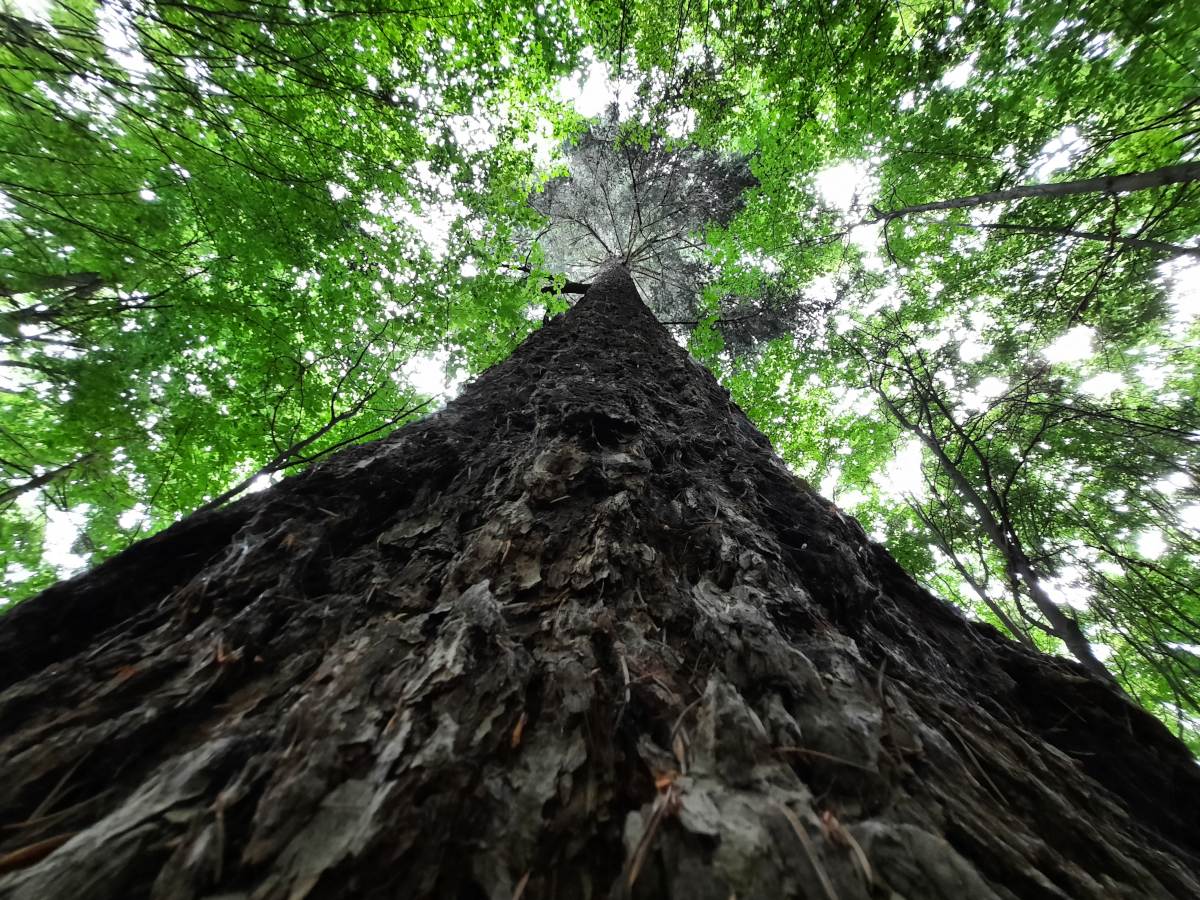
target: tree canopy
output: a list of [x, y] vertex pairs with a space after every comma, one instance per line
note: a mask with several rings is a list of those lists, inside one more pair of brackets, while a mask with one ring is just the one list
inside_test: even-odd
[[653, 309], [728, 387], [797, 474], [862, 522], [919, 578], [1020, 641], [1076, 656], [1200, 746], [1200, 411], [1197, 404], [1200, 298], [1200, 7], [1152, 2], [714, 2], [634, 0], [415, 4], [406, 0], [51, 0], [0, 4], [0, 456], [5, 595], [11, 604], [203, 506], [214, 505], [432, 409], [460, 382], [494, 363], [569, 302], [597, 264], [615, 256], [630, 268]]

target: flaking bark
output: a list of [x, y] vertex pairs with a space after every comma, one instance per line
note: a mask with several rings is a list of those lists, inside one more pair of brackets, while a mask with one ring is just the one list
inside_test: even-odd
[[441, 412], [315, 466], [259, 495], [185, 521], [0, 619], [0, 853], [21, 863], [0, 879], [2, 900], [61, 898], [493, 898], [821, 898], [1195, 898], [1200, 781], [1189, 753], [1160, 723], [1075, 663], [1027, 650], [919, 588], [859, 526], [794, 479], [724, 390], [680, 349], [641, 303], [626, 272], [611, 268], [575, 308], [556, 318]]

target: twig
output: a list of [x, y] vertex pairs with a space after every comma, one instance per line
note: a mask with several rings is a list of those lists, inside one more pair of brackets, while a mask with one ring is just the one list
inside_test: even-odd
[[24, 825], [45, 815], [62, 794], [63, 789], [71, 776], [75, 773], [82, 763], [90, 756], [90, 749], [67, 770], [47, 796], [29, 816]]
[[630, 860], [625, 886], [625, 893], [628, 894], [639, 875], [649, 849], [664, 816], [674, 805], [676, 800], [674, 783], [669, 783], [664, 791], [660, 792], [656, 799], [654, 810], [636, 849]]
[[805, 748], [776, 747], [775, 751], [786, 753], [798, 753], [810, 755], [836, 762], [840, 764], [859, 769], [874, 774], [878, 774], [877, 770], [871, 768], [833, 755]]
[[113, 792], [114, 788], [110, 788], [85, 800], [51, 814], [38, 818], [31, 818], [19, 823], [0, 826], [5, 831], [16, 831], [31, 827], [47, 825], [65, 818], [76, 812], [105, 798]]
[[684, 719], [687, 714], [702, 702], [703, 696], [685, 707], [676, 720], [670, 733], [670, 739], [673, 740], [676, 733], [682, 724]]
[[793, 811], [782, 802], [775, 800], [776, 805], [778, 806], [793, 828], [799, 839], [830, 900], [839, 900], [836, 892], [824, 868], [817, 857], [816, 850], [800, 821]]
[[528, 870], [519, 882], [512, 896], [512, 900], [520, 900], [524, 892], [533, 870]]
[[956, 723], [948, 717], [943, 720], [958, 740], [979, 773], [985, 780], [997, 799], [1006, 806], [1010, 805], [1006, 798], [988, 775], [971, 749]]
[[849, 841], [851, 848], [862, 870], [867, 882], [869, 890], [873, 890], [875, 884], [872, 871], [867, 856], [851, 832], [846, 829], [842, 828], [841, 832], [845, 838]]
[[225, 793], [221, 792], [217, 797], [213, 806], [215, 813], [214, 833], [215, 853], [215, 861], [214, 884], [218, 884], [222, 880], [226, 833], [224, 813], [227, 801]]
[[628, 666], [624, 655], [619, 653], [619, 658], [624, 681], [624, 700], [622, 702], [613, 726], [614, 730], [619, 726], [622, 720], [624, 713], [628, 706], [631, 698], [631, 683]]
[[885, 671], [888, 660], [885, 656], [879, 670], [876, 688], [880, 704], [882, 721], [885, 726], [892, 750], [888, 753], [894, 752], [897, 756], [893, 756], [894, 761], [902, 753], [896, 739], [891, 716], [889, 712], [886, 696]]
[[646, 677], [653, 681], [665, 690], [673, 702], [679, 702], [681, 698], [678, 697], [663, 680], [653, 673], [648, 673]]
[[0, 875], [30, 867], [44, 859], [75, 836], [81, 832], [75, 831], [48, 838], [26, 846], [0, 857]]
[[518, 747], [521, 741], [523, 731], [527, 721], [527, 711], [522, 711], [519, 719], [512, 733], [511, 746], [514, 748]]
[[826, 826], [829, 835], [835, 842], [851, 849], [870, 890], [874, 887], [873, 874], [868, 860], [864, 852], [852, 834], [836, 819], [831, 812], [827, 811], [822, 814], [821, 819], [822, 824]]

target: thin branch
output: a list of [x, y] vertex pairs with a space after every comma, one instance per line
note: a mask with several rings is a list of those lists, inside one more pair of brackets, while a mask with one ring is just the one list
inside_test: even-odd
[[1109, 233], [1077, 231], [1063, 226], [1032, 226], [997, 223], [984, 223], [978, 224], [955, 222], [941, 223], [949, 227], [975, 229], [1004, 230], [1049, 235], [1064, 238], [1072, 238], [1119, 244], [1140, 249], [1148, 249], [1166, 253], [1176, 256], [1188, 256], [1200, 258], [1200, 247], [1188, 247], [1155, 240], [1124, 236]]

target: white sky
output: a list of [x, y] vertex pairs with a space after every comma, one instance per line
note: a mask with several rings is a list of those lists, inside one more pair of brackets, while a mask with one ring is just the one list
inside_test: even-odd
[[1089, 379], [1079, 386], [1078, 391], [1083, 394], [1098, 398], [1104, 398], [1127, 386], [1123, 377], [1118, 373], [1102, 372]]
[[1138, 551], [1144, 557], [1151, 560], [1156, 559], [1168, 548], [1161, 529], [1151, 529], [1141, 534], [1138, 539]]
[[958, 66], [946, 72], [941, 79], [941, 84], [951, 90], [963, 87], [967, 82], [974, 71], [974, 66], [979, 54], [975, 51], [965, 61]]
[[1040, 155], [1034, 164], [1034, 181], [1043, 183], [1049, 181], [1056, 170], [1068, 167], [1073, 157], [1086, 150], [1086, 143], [1074, 127], [1068, 127], [1057, 137], [1048, 142], [1043, 148]]
[[86, 505], [76, 509], [65, 511], [53, 508], [47, 510], [48, 521], [45, 530], [43, 560], [57, 569], [60, 578], [67, 578], [86, 567], [88, 561], [86, 557], [72, 553], [70, 548], [78, 537], [81, 529], [85, 522], [85, 515], [88, 508]]
[[408, 385], [421, 394], [438, 398], [443, 402], [454, 399], [468, 374], [463, 370], [459, 369], [450, 377], [446, 370], [450, 355], [449, 350], [440, 349], [432, 353], [415, 356], [402, 367], [402, 372]]
[[922, 473], [923, 448], [919, 439], [911, 437], [896, 455], [892, 464], [874, 475], [874, 481], [883, 496], [893, 503], [902, 503], [907, 495], [919, 499], [925, 497], [926, 489]]
[[988, 406], [990, 401], [1004, 394], [1008, 386], [1004, 381], [992, 375], [981, 380], [975, 388], [967, 390], [962, 393], [962, 401], [965, 408], [969, 410], [981, 410]]
[[1185, 326], [1200, 315], [1200, 260], [1193, 258], [1178, 258], [1162, 264], [1159, 268], [1160, 276], [1166, 286], [1169, 300], [1174, 310], [1174, 325]]
[[[615, 92], [615, 84], [608, 78], [605, 66], [591, 58], [581, 73], [561, 78], [556, 88], [563, 101], [572, 103], [579, 114], [589, 118], [599, 116], [613, 99]], [[626, 90], [627, 95], [632, 92]]]
[[[638, 81], [622, 77], [619, 81], [609, 78], [607, 67], [596, 61], [590, 50], [583, 53], [584, 67], [575, 74], [561, 78], [556, 87], [557, 95], [562, 101], [572, 103], [576, 111], [584, 117], [591, 118], [601, 115], [610, 103], [617, 101], [622, 120], [635, 118]], [[668, 123], [667, 131], [678, 138], [693, 120], [685, 110]]]
[[866, 162], [856, 161], [847, 161], [819, 172], [814, 179], [817, 189], [827, 203], [845, 213], [850, 212], [856, 199], [860, 202], [875, 195], [877, 188], [877, 184], [870, 174]]
[[7, 0], [16, 13], [27, 18], [42, 21], [48, 21], [49, 0]]
[[1088, 326], [1080, 325], [1072, 328], [1063, 335], [1056, 341], [1043, 350], [1042, 354], [1050, 363], [1060, 363], [1084, 360], [1092, 355], [1095, 330]]

